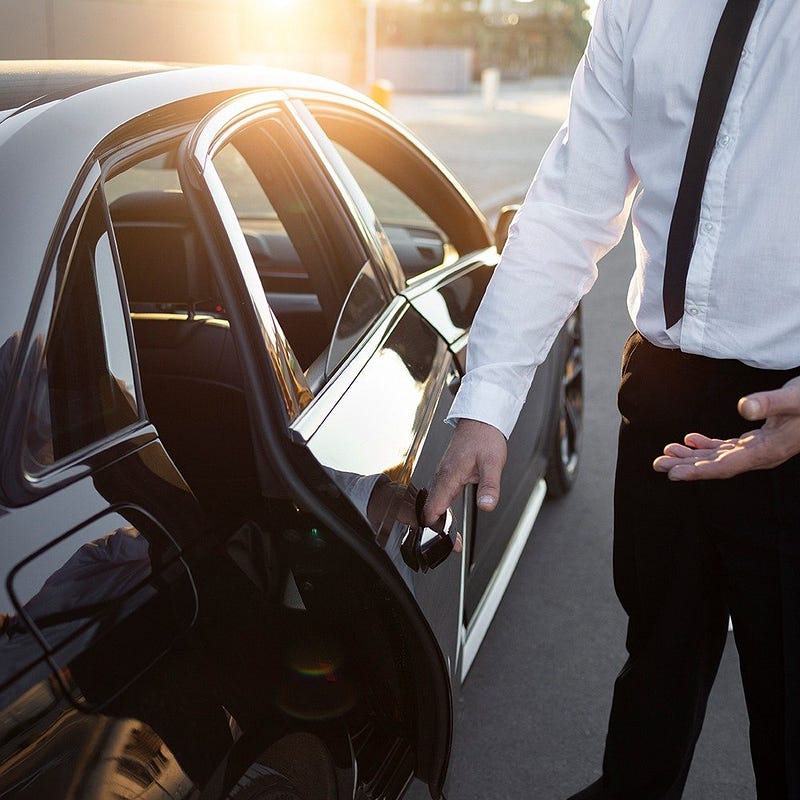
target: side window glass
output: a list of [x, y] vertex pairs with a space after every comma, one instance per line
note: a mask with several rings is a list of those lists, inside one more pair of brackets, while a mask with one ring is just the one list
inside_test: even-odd
[[415, 201], [411, 196], [340, 142], [334, 142], [338, 152], [358, 183], [375, 211], [405, 273], [410, 278], [434, 268], [454, 262], [458, 257], [458, 252], [445, 232]]
[[137, 421], [139, 412], [134, 385], [134, 372], [120, 292], [102, 200], [99, 193], [94, 192], [61, 245], [56, 266], [56, 311], [46, 342], [36, 341], [31, 356], [41, 360], [26, 432], [26, 470], [32, 474], [37, 474], [70, 455]]
[[335, 142], [335, 147], [364, 192], [384, 226], [393, 222], [430, 227], [438, 230], [438, 226], [433, 221], [410, 196], [405, 193], [378, 171], [341, 144]]
[[151, 192], [180, 191], [180, 184], [176, 168], [174, 163], [175, 159], [174, 152], [170, 150], [140, 161], [128, 169], [107, 181], [104, 185], [104, 193], [109, 204], [125, 195], [137, 192]]
[[324, 377], [309, 371], [307, 375], [312, 390], [318, 388], [318, 384], [340, 364], [362, 335], [369, 324], [376, 319], [386, 304], [373, 264], [368, 261], [363, 267], [352, 286], [341, 312], [329, 350], [326, 363]]
[[[339, 306], [338, 293], [334, 282], [329, 279], [324, 266], [327, 254], [311, 215], [311, 202], [296, 180], [290, 166], [277, 148], [262, 148], [257, 161], [249, 162], [244, 152], [255, 153], [256, 147], [251, 142], [259, 136], [257, 130], [236, 137], [215, 154], [213, 162], [237, 216], [268, 300], [303, 369], [307, 369], [325, 350], [331, 338]], [[264, 135], [264, 144], [275, 141]], [[267, 125], [274, 133], [277, 125]]]
[[387, 304], [372, 264], [365, 263], [365, 255], [342, 231], [337, 209], [320, 194], [308, 174], [291, 136], [278, 118], [265, 119], [233, 136], [213, 157], [213, 163], [239, 221], [271, 308], [313, 388], [318, 388], [364, 333], [369, 324]]

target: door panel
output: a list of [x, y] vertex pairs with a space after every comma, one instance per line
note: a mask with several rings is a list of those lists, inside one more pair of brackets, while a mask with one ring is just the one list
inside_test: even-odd
[[[421, 466], [427, 429], [452, 358], [444, 343], [401, 298], [392, 298], [384, 265], [358, 233], [347, 205], [314, 143], [303, 140], [304, 129], [286, 108], [251, 95], [251, 107], [220, 105], [186, 140], [179, 156], [180, 182], [198, 221], [217, 277], [241, 365], [262, 487], [271, 516], [270, 529], [282, 532], [277, 543], [288, 572], [282, 600], [293, 620], [290, 638], [306, 629], [314, 646], [316, 633], [335, 641], [336, 657], [307, 648], [289, 655], [291, 697], [278, 692], [278, 706], [304, 727], [341, 717], [343, 732], [358, 724], [352, 743], [359, 755], [359, 778], [377, 797], [389, 783], [393, 797], [414, 771], [437, 793], [443, 784], [449, 754], [452, 711], [445, 661], [427, 622], [393, 565], [364, 524], [373, 488], [394, 478], [410, 479]], [[329, 344], [301, 373], [295, 351], [265, 290], [246, 236], [248, 222], [231, 196], [237, 180], [220, 175], [213, 155], [228, 143], [236, 146], [276, 211], [306, 269], [327, 320]], [[391, 386], [397, 421], [375, 414], [375, 390]], [[363, 500], [361, 518], [332, 484], [319, 462], [327, 463], [337, 484]], [[263, 135], [265, 120], [280, 126], [287, 146], [275, 152]], [[269, 193], [275, 178], [281, 179], [299, 204]], [[346, 703], [326, 705], [323, 699], [355, 686]], [[250, 133], [264, 145], [260, 151], [246, 146]], [[287, 653], [265, 644], [264, 651], [279, 654], [284, 669]]]
[[[398, 522], [391, 503], [370, 506], [369, 500], [380, 493], [379, 479], [387, 480], [397, 487], [414, 486], [421, 489], [429, 484], [449, 438], [449, 429], [443, 422], [453, 400], [446, 388], [448, 378], [456, 374], [455, 362], [442, 339], [413, 309], [406, 307], [347, 390], [324, 415], [324, 419], [307, 441], [310, 451], [367, 517], [377, 537], [423, 610], [453, 670], [458, 646], [461, 556], [451, 555], [442, 565], [425, 574], [415, 573], [401, 560], [400, 543], [409, 526], [402, 519]], [[459, 521], [463, 519], [463, 507], [460, 503], [454, 510]]]
[[[84, 672], [87, 680], [76, 703], [89, 709], [106, 704], [168, 649], [172, 640], [192, 626], [197, 610], [196, 593], [185, 565], [180, 559], [176, 545], [163, 528], [141, 508], [123, 507], [106, 513], [52, 541], [39, 552], [20, 561], [9, 573], [9, 591], [17, 616], [12, 624], [17, 633], [4, 642], [3, 674], [12, 674], [24, 670], [26, 685], [33, 685], [42, 675], [30, 667], [45, 656], [59, 677], [79, 657], [85, 665], [90, 659], [87, 652], [109, 655], [109, 641], [115, 641], [113, 664], [99, 662], [91, 672]], [[119, 626], [128, 632], [124, 637], [111, 631]], [[144, 610], [160, 608], [161, 614]], [[143, 624], [144, 632], [134, 633]]]
[[[551, 410], [554, 387], [550, 359], [538, 370], [514, 433], [508, 444], [508, 457], [501, 484], [501, 500], [495, 511], [488, 513], [479, 511], [473, 501], [471, 491], [469, 513], [474, 521], [468, 532], [468, 570], [465, 588], [464, 620], [467, 625], [483, 597], [530, 498], [545, 471], [547, 447], [552, 428]], [[465, 371], [467, 343], [471, 324], [497, 261], [497, 252], [491, 249], [461, 260], [449, 268], [439, 270], [410, 286], [404, 293], [414, 307], [419, 310], [447, 341], [457, 361], [461, 374]], [[454, 394], [458, 384], [453, 384], [451, 388]]]
[[[336, 153], [328, 157], [349, 182], [354, 182], [374, 213], [371, 227], [389, 243], [407, 281], [403, 294], [449, 344], [462, 374], [465, 368], [465, 349], [469, 328], [498, 257], [484, 219], [445, 170], [407, 135], [376, 116], [314, 100], [305, 101], [325, 135], [335, 143]], [[541, 427], [549, 424], [543, 419], [549, 403], [546, 377], [540, 377], [530, 394], [518, 437], [510, 446], [501, 505], [492, 515], [476, 515], [477, 509], [468, 509], [475, 521], [465, 546], [470, 558], [470, 574], [467, 584], [467, 614], [471, 613], [480, 600], [513, 533], [518, 520], [545, 467], [536, 454], [541, 445]], [[457, 388], [458, 376], [450, 382], [448, 395]], [[449, 438], [447, 428], [442, 440]]]

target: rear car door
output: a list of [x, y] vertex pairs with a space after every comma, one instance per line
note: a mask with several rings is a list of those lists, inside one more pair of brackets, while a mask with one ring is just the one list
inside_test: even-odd
[[[81, 785], [86, 796], [100, 795], [112, 785], [127, 793], [151, 792], [153, 797], [183, 797], [192, 789], [171, 751], [152, 730], [169, 707], [169, 689], [148, 678], [195, 622], [198, 609], [196, 587], [184, 554], [206, 527], [206, 519], [163, 448], [144, 411], [127, 310], [114, 255], [113, 240], [96, 164], [89, 172], [53, 237], [52, 257], [41, 274], [36, 296], [14, 298], [29, 310], [24, 328], [0, 331], [3, 343], [0, 353], [2, 471], [0, 478], [0, 548], [4, 582], [0, 595], [0, 764], [0, 791], [18, 798], [60, 796], [65, 785]], [[6, 299], [15, 291], [14, 270], [29, 266], [11, 263], [3, 270]]]

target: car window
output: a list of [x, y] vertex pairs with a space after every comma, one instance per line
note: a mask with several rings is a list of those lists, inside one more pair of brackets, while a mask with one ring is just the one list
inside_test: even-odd
[[262, 120], [234, 135], [213, 157], [213, 163], [238, 219], [270, 305], [300, 363], [315, 387], [341, 363], [388, 301], [362, 248], [354, 246], [343, 226], [343, 213], [317, 185], [284, 123], [276, 117]]
[[26, 469], [34, 475], [76, 452], [137, 421], [139, 412], [134, 383], [134, 370], [118, 281], [103, 204], [99, 194], [95, 191], [69, 231], [60, 249], [53, 278], [57, 284], [55, 313], [46, 342], [35, 341], [33, 359], [40, 358], [32, 405], [26, 429]]
[[403, 191], [394, 183], [342, 144], [335, 142], [338, 152], [373, 207], [407, 277], [414, 277], [431, 269], [452, 263], [458, 259], [458, 253], [449, 237], [420, 207], [409, 194]]
[[449, 179], [410, 139], [381, 121], [351, 109], [342, 109], [328, 104], [311, 102], [309, 107], [320, 126], [335, 146], [342, 160], [373, 208], [408, 279], [451, 263], [467, 253], [490, 245], [485, 225], [475, 210]]
[[423, 226], [439, 231], [440, 229], [409, 195], [402, 191], [382, 174], [346, 147], [338, 143], [334, 143], [340, 155], [366, 195], [376, 213], [384, 226], [391, 223]]
[[344, 359], [361, 337], [369, 325], [385, 307], [386, 300], [374, 266], [371, 261], [367, 261], [354, 282], [341, 310], [329, 348], [327, 355], [324, 374], [316, 374], [310, 371], [307, 376], [313, 389], [317, 387]]
[[109, 203], [113, 202], [124, 195], [135, 192], [150, 191], [180, 191], [180, 185], [173, 152], [169, 151], [145, 159], [135, 164], [106, 182], [104, 186], [104, 192]]

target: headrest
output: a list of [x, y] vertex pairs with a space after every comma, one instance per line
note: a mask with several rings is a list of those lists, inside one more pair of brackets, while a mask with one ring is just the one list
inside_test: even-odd
[[111, 203], [110, 209], [129, 300], [133, 303], [191, 304], [212, 299], [217, 295], [210, 267], [184, 195], [179, 191], [144, 191], [124, 195]]
[[110, 207], [114, 221], [127, 222], [168, 222], [188, 224], [191, 220], [191, 214], [185, 196], [181, 190], [166, 190], [164, 191], [142, 191], [126, 194], [113, 201]]

